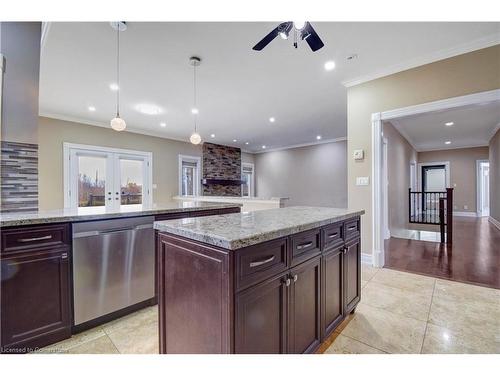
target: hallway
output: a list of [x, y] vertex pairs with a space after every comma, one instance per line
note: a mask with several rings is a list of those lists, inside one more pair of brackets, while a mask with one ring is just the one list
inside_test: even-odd
[[500, 290], [500, 231], [488, 222], [488, 218], [455, 217], [453, 221], [453, 244], [448, 246], [438, 243], [424, 241], [401, 239], [392, 237], [385, 241], [385, 267], [397, 270], [411, 272], [441, 278], [496, 288]]

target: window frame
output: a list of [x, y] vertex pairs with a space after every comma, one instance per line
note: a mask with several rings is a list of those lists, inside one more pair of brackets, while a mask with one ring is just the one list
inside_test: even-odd
[[[113, 186], [113, 191], [116, 187], [115, 184], [120, 182], [120, 168], [113, 167], [119, 164], [120, 159], [133, 160], [142, 160], [144, 171], [143, 182], [142, 205], [148, 207], [152, 207], [153, 201], [152, 202], [153, 195], [152, 191], [153, 185], [152, 175], [153, 167], [152, 152], [107, 147], [63, 142], [63, 180], [64, 208], [74, 208], [78, 209], [78, 199], [75, 200], [77, 188], [77, 182], [74, 178], [78, 168], [75, 155], [101, 156], [106, 158], [106, 169], [110, 168], [109, 171], [111, 178], [109, 183]], [[121, 206], [121, 199], [116, 202], [114, 200], [110, 203], [106, 202], [105, 206], [99, 206], [108, 209], [119, 209]], [[76, 193], [71, 194], [72, 191]]]
[[243, 193], [243, 189], [241, 189], [241, 196], [244, 197], [248, 197], [250, 198], [255, 197], [255, 165], [254, 163], [242, 162], [241, 165], [241, 176], [243, 176], [243, 169], [246, 165], [246, 167], [250, 167], [252, 168], [252, 172], [250, 181], [249, 190], [249, 195], [244, 195]]
[[[182, 154], [178, 154], [178, 196], [183, 197], [196, 197], [200, 195], [201, 189], [201, 156], [195, 156]], [[182, 195], [182, 165], [183, 161], [196, 163], [197, 166], [195, 170], [195, 175], [194, 180], [196, 181], [194, 184], [194, 195]]]

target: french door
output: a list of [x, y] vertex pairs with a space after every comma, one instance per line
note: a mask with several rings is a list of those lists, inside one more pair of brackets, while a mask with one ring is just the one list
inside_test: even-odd
[[144, 206], [151, 206], [152, 202], [151, 185], [152, 174], [151, 153], [128, 150], [104, 148], [92, 146], [64, 144], [65, 162], [65, 207], [82, 209], [83, 210], [98, 207], [114, 210], [118, 210], [125, 207]]

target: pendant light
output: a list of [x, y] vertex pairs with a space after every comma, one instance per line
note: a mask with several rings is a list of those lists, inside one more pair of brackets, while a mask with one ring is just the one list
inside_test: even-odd
[[191, 111], [194, 117], [194, 131], [190, 137], [190, 142], [195, 145], [200, 144], [202, 140], [200, 135], [197, 131], [197, 116], [199, 112], [197, 106], [197, 92], [196, 71], [196, 67], [202, 63], [200, 57], [192, 56], [189, 61], [193, 68], [194, 77], [193, 81], [194, 95], [194, 106]]
[[117, 34], [117, 56], [116, 63], [117, 81], [116, 83], [118, 88], [116, 91], [116, 117], [111, 120], [110, 123], [111, 128], [116, 131], [121, 131], [125, 130], [126, 126], [125, 121], [121, 118], [119, 113], [120, 97], [120, 68], [119, 64], [120, 56], [120, 32], [124, 31], [128, 28], [125, 22], [111, 22], [111, 26], [116, 30]]

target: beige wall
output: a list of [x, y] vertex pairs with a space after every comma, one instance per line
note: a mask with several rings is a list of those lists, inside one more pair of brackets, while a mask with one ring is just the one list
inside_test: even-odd
[[394, 127], [389, 121], [383, 124], [383, 134], [387, 141], [387, 157], [388, 175], [387, 173], [389, 204], [388, 208], [389, 218], [389, 228], [391, 232], [397, 229], [405, 229], [409, 228], [408, 215], [408, 189], [410, 186], [410, 163], [416, 163], [417, 157], [417, 152], [399, 132]]
[[256, 191], [258, 196], [263, 198], [278, 197], [287, 197], [291, 198], [285, 205], [301, 205], [343, 207], [347, 207], [347, 185], [346, 141], [330, 143], [263, 153], [255, 155], [256, 173]]
[[490, 216], [497, 221], [500, 222], [500, 130], [498, 130], [491, 140], [489, 145], [490, 149], [489, 159], [490, 163], [490, 208]]
[[[202, 150], [201, 145], [195, 146], [189, 143], [127, 132], [117, 132], [107, 128], [40, 117], [38, 137], [39, 145], [39, 206], [40, 210], [63, 208], [63, 143], [66, 142], [153, 152], [153, 183], [157, 184], [157, 188], [153, 193], [153, 202], [158, 203], [168, 202], [173, 196], [178, 194], [178, 154], [201, 156]], [[242, 162], [253, 162], [253, 155], [242, 153]]]
[[470, 148], [422, 152], [418, 152], [418, 163], [450, 161], [450, 184], [454, 189], [453, 199], [454, 205], [454, 210], [464, 212], [476, 212], [477, 201], [476, 184], [476, 160], [488, 160], [489, 156], [489, 152], [488, 147], [476, 147]]
[[[357, 176], [369, 176], [371, 181], [372, 158], [371, 119], [372, 113], [380, 112], [423, 103], [500, 88], [500, 45], [492, 47], [436, 62], [351, 87], [347, 90], [348, 100], [348, 197], [349, 207], [355, 209], [365, 209], [366, 213], [362, 219], [362, 252], [367, 253], [372, 253], [372, 209], [371, 186], [356, 186], [355, 181]], [[355, 162], [351, 156], [354, 149], [364, 149], [366, 157], [362, 162]]]

